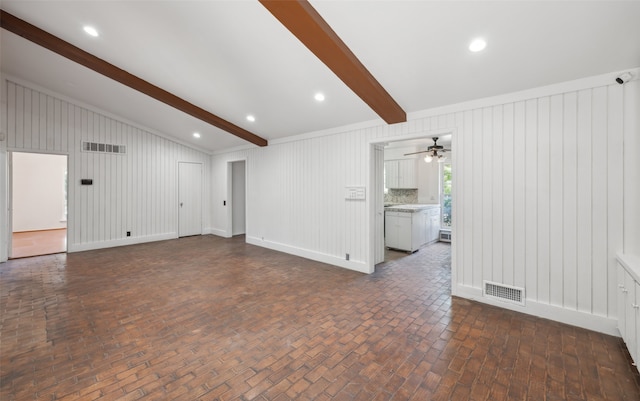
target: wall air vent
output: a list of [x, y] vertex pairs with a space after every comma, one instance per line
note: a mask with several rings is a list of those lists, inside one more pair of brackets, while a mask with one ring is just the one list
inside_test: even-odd
[[483, 284], [483, 296], [494, 299], [524, 306], [525, 304], [525, 293], [524, 288], [511, 286], [499, 283], [484, 281]]
[[82, 151], [85, 152], [105, 153], [116, 154], [126, 154], [126, 145], [118, 145], [92, 142], [82, 141]]

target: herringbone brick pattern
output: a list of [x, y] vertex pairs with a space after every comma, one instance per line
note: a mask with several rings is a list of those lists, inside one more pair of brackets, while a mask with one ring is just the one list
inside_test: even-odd
[[364, 275], [245, 244], [243, 238], [226, 239], [204, 236], [111, 249], [17, 260], [1, 264], [0, 400], [13, 400], [361, 400], [640, 400], [637, 372], [631, 366], [620, 339], [460, 299], [450, 297], [450, 246], [438, 243], [405, 258], [383, 264], [374, 275]]

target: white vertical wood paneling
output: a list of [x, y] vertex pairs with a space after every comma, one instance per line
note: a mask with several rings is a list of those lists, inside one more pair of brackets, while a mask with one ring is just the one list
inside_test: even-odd
[[490, 199], [490, 203], [493, 207], [492, 212], [491, 226], [493, 230], [492, 236], [493, 244], [493, 249], [491, 250], [493, 270], [491, 280], [498, 282], [503, 282], [503, 256], [502, 251], [504, 235], [503, 228], [504, 221], [503, 210], [503, 183], [502, 179], [503, 165], [503, 151], [495, 151], [495, 149], [502, 146], [503, 142], [503, 108], [501, 104], [493, 108], [492, 146], [490, 153], [493, 155], [491, 159], [493, 163], [492, 170], [493, 177], [492, 182], [492, 190]]
[[[480, 286], [482, 278], [493, 280], [493, 205], [492, 201], [493, 197], [493, 183], [498, 175], [494, 175], [492, 158], [481, 157], [482, 165], [482, 246], [483, 250], [482, 255], [482, 276], [480, 279]], [[482, 154], [489, 154], [493, 153], [493, 109], [489, 107], [482, 110], [482, 144], [481, 148]]]
[[577, 280], [576, 284], [577, 294], [577, 309], [583, 312], [592, 313], [592, 288], [593, 284], [592, 277], [592, 221], [591, 217], [592, 205], [592, 199], [591, 195], [593, 190], [591, 178], [592, 174], [592, 137], [591, 116], [592, 94], [591, 90], [583, 90], [578, 93], [577, 104], [577, 176], [576, 180], [577, 190], [576, 208], [577, 224]]
[[577, 207], [577, 123], [577, 96], [575, 91], [563, 95], [563, 169], [562, 174], [564, 179], [562, 203], [563, 245], [563, 259], [562, 263], [563, 271], [563, 307], [571, 309], [577, 309]]
[[[464, 132], [464, 112], [456, 112], [452, 119], [453, 124], [456, 128], [452, 140], [452, 199], [464, 196], [464, 174], [459, 173], [462, 169], [461, 157], [466, 154], [464, 141], [462, 139]], [[459, 266], [459, 269], [452, 269], [452, 292], [456, 293], [459, 283], [463, 283], [463, 279], [464, 263], [465, 258], [463, 242], [452, 240], [452, 266]], [[458, 227], [464, 227], [466, 223], [464, 211], [461, 203], [457, 202], [452, 202], [452, 224]], [[453, 237], [457, 234], [452, 233]]]
[[472, 191], [474, 195], [474, 202], [472, 202], [472, 215], [480, 217], [473, 220], [472, 233], [472, 261], [473, 261], [471, 285], [478, 287], [482, 285], [483, 265], [484, 260], [483, 257], [483, 228], [482, 224], [483, 204], [482, 194], [483, 186], [483, 165], [482, 161], [483, 159], [481, 151], [483, 143], [482, 120], [483, 114], [481, 109], [476, 109], [471, 113], [472, 123], [471, 125], [473, 133], [472, 138], [473, 148], [472, 157], [467, 162], [472, 166], [473, 174], [471, 178], [472, 182]]
[[607, 190], [608, 164], [608, 137], [607, 132], [608, 106], [608, 87], [593, 88], [592, 109], [592, 114], [591, 118], [592, 126], [591, 136], [594, 147], [591, 160], [592, 204], [591, 216], [592, 226], [592, 240], [591, 244], [592, 254], [592, 266], [593, 282], [600, 284], [593, 286], [592, 302], [594, 315], [607, 316], [609, 312], [608, 301], [608, 286], [604, 284], [608, 282], [608, 194]]
[[563, 106], [563, 95], [555, 95], [550, 97], [550, 125], [549, 132], [551, 144], [549, 158], [550, 180], [549, 194], [550, 212], [550, 238], [549, 261], [550, 274], [549, 285], [549, 301], [550, 305], [563, 306], [563, 248], [564, 244], [563, 231], [563, 200], [564, 188], [563, 163], [563, 145], [564, 145], [562, 128]]
[[503, 189], [503, 216], [502, 220], [503, 240], [502, 256], [503, 262], [503, 283], [510, 285], [514, 285], [514, 196], [514, 162], [515, 158], [514, 153], [514, 104], [505, 104], [503, 116], [503, 141], [501, 146], [495, 149], [503, 153], [502, 185]]
[[[176, 171], [178, 160], [203, 164], [204, 183], [210, 184], [210, 156], [90, 110], [10, 81], [6, 81], [7, 115], [7, 150], [69, 154], [68, 185], [68, 246], [70, 250], [95, 248], [145, 240], [178, 236], [176, 199], [177, 189]], [[127, 155], [117, 155], [80, 152], [81, 141], [91, 141], [126, 145]], [[93, 186], [80, 186], [80, 178], [93, 178]], [[203, 216], [203, 226], [209, 226], [210, 213], [207, 207]], [[208, 186], [203, 186], [205, 202], [209, 203], [208, 197], [210, 193]], [[133, 238], [126, 238], [126, 231], [131, 231]]]
[[[472, 111], [465, 111], [463, 117], [461, 134], [459, 140], [463, 151], [462, 156], [463, 160], [460, 164], [458, 177], [463, 179], [461, 189], [465, 192], [466, 196], [472, 196], [473, 192], [473, 165], [472, 163], [474, 151], [473, 143], [473, 128], [472, 124], [473, 120]], [[475, 262], [473, 252], [473, 239], [469, 237], [469, 240], [460, 242], [462, 248], [464, 253], [463, 257], [465, 262], [462, 266], [462, 271], [461, 284], [473, 286], [473, 272]], [[473, 202], [460, 203], [462, 207], [462, 213], [464, 217], [464, 223], [465, 231], [469, 230], [473, 230], [474, 222], [472, 218], [473, 214], [474, 206]], [[457, 237], [457, 231], [452, 234]]]
[[[616, 255], [623, 250], [623, 236], [624, 218], [623, 214], [624, 206], [623, 202], [624, 186], [624, 173], [623, 160], [624, 150], [623, 146], [624, 140], [623, 114], [624, 106], [623, 102], [624, 94], [622, 85], [610, 85], [608, 89], [608, 124], [607, 128], [608, 138], [608, 172], [607, 183], [608, 205], [608, 286], [608, 295], [609, 309], [608, 314], [615, 316], [617, 308], [616, 280], [617, 268]], [[640, 108], [636, 107], [636, 113]]]
[[538, 99], [538, 108], [537, 135], [535, 135], [537, 150], [537, 185], [536, 194], [538, 207], [536, 211], [537, 219], [537, 263], [535, 267], [538, 282], [536, 294], [526, 294], [529, 296], [535, 295], [535, 300], [548, 305], [550, 298], [550, 216], [552, 206], [550, 200], [550, 154], [552, 144], [550, 138], [550, 99], [546, 97]]
[[[14, 121], [15, 121], [15, 136], [16, 144], [20, 147], [24, 147], [24, 119], [16, 117]], [[24, 89], [21, 87], [17, 87], [15, 90], [15, 108], [16, 116], [24, 115]]]
[[537, 234], [538, 226], [537, 222], [538, 212], [538, 204], [537, 191], [538, 179], [537, 175], [538, 153], [537, 144], [538, 146], [537, 130], [538, 116], [537, 99], [531, 99], [525, 102], [525, 172], [524, 187], [525, 195], [525, 233], [524, 237], [525, 243], [525, 258], [524, 262], [525, 276], [525, 286], [530, 299], [537, 300], [538, 296], [538, 239]]
[[526, 122], [525, 111], [525, 103], [521, 101], [514, 104], [514, 143], [513, 147], [514, 155], [513, 189], [514, 193], [513, 204], [514, 228], [513, 258], [514, 262], [513, 268], [514, 272], [513, 285], [521, 287], [525, 287], [525, 247], [526, 243], [525, 232], [525, 218], [526, 214], [525, 193], [525, 126]]

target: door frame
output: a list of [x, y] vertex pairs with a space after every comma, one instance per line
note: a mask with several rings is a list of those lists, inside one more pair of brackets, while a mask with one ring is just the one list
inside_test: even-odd
[[248, 171], [247, 164], [247, 157], [229, 160], [228, 159], [226, 164], [227, 170], [226, 174], [227, 176], [227, 185], [226, 189], [227, 195], [226, 205], [227, 213], [225, 238], [231, 238], [233, 234], [233, 163], [240, 162], [245, 162], [245, 172], [244, 176], [245, 186], [245, 236], [246, 234], [249, 221], [246, 211], [247, 207], [247, 195], [246, 195]]
[[64, 253], [68, 253], [69, 247], [69, 234], [72, 229], [72, 222], [73, 220], [71, 203], [73, 198], [70, 194], [69, 177], [70, 177], [69, 162], [70, 157], [68, 153], [60, 152], [35, 151], [27, 149], [6, 149], [7, 165], [7, 181], [6, 202], [7, 206], [6, 219], [6, 235], [7, 245], [6, 252], [7, 260], [11, 259], [13, 251], [12, 247], [13, 225], [13, 173], [14, 169], [13, 162], [13, 153], [26, 153], [44, 155], [49, 155], [64, 156], [66, 160], [67, 183], [66, 184], [67, 203], [66, 228], [66, 244]]
[[[456, 141], [456, 128], [445, 128], [447, 129], [427, 130], [419, 133], [372, 139], [368, 141], [369, 177], [369, 187], [373, 189], [379, 187], [379, 180], [384, 180], [384, 176], [380, 177], [376, 176], [376, 167], [377, 157], [382, 157], [384, 162], [384, 151], [381, 155], [376, 155], [376, 151], [375, 147], [378, 145], [385, 145], [389, 143], [408, 140], [428, 138], [445, 135], [452, 135], [451, 154], [453, 155], [455, 151]], [[377, 230], [376, 219], [377, 210], [374, 193], [367, 199], [367, 213], [368, 217], [367, 222], [369, 235], [367, 261], [367, 269], [372, 274], [375, 270], [376, 253], [380, 251], [379, 247], [381, 243], [384, 248], [384, 229]], [[455, 236], [452, 236], [452, 259], [451, 263], [452, 269], [452, 278], [455, 271]], [[454, 195], [452, 198], [452, 213], [455, 213], [456, 207], [456, 199]], [[452, 195], [455, 190], [455, 181], [452, 179]], [[452, 169], [455, 168], [455, 158], [452, 164]], [[452, 226], [453, 231], [455, 228], [455, 220]]]

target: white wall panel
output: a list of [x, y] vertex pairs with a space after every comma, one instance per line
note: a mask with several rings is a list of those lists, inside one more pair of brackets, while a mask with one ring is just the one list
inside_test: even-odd
[[[360, 269], [340, 262], [348, 251], [353, 260], [367, 263], [368, 235], [365, 203], [349, 203], [343, 199], [346, 185], [370, 185], [367, 153], [372, 142], [430, 134], [436, 130], [449, 129], [454, 132], [454, 193], [453, 292], [464, 295], [478, 294], [484, 279], [525, 287], [528, 301], [534, 303], [530, 310], [565, 311], [576, 316], [594, 315], [608, 319], [615, 317], [615, 254], [622, 249], [624, 170], [623, 147], [623, 110], [638, 110], [623, 103], [637, 100], [637, 96], [623, 96], [627, 87], [614, 84], [612, 76], [603, 76], [471, 103], [414, 115], [404, 124], [374, 125], [350, 131], [280, 140], [265, 149], [257, 148], [213, 155], [213, 192], [224, 191], [224, 175], [217, 172], [232, 157], [242, 157], [248, 160], [248, 238], [264, 239], [265, 245], [296, 253], [343, 266]], [[214, 226], [224, 231], [224, 220], [218, 220], [220, 206], [213, 204]], [[581, 317], [571, 321], [581, 324], [588, 320]]]
[[578, 91], [577, 106], [577, 139], [576, 182], [577, 192], [576, 207], [577, 229], [577, 258], [576, 263], [578, 272], [576, 285], [577, 295], [577, 310], [592, 314], [592, 296], [593, 276], [592, 252], [591, 248], [593, 227], [591, 215], [592, 211], [592, 193], [593, 189], [591, 176], [593, 151], [591, 118], [592, 110], [592, 91], [588, 90]]
[[525, 287], [528, 293], [530, 293], [529, 298], [534, 300], [538, 299], [538, 225], [538, 196], [537, 198], [538, 182], [537, 172], [538, 164], [538, 140], [537, 136], [538, 110], [538, 103], [537, 99], [531, 99], [526, 101], [525, 106], [525, 119], [524, 144], [525, 150], [524, 193], [525, 203], [524, 220], [525, 230], [524, 237], [525, 253], [524, 258], [525, 280]]
[[537, 133], [534, 137], [537, 148], [537, 186], [536, 190], [537, 204], [536, 216], [537, 220], [537, 253], [535, 269], [538, 283], [535, 295], [531, 293], [527, 295], [542, 303], [549, 304], [550, 298], [550, 216], [552, 206], [550, 196], [550, 178], [551, 174], [550, 161], [550, 155], [552, 143], [550, 137], [550, 97], [538, 98], [537, 114], [538, 120], [536, 125]]
[[[7, 147], [9, 151], [39, 152], [69, 155], [69, 194], [68, 247], [70, 251], [134, 243], [157, 239], [177, 237], [177, 180], [176, 171], [179, 161], [203, 163], [204, 169], [204, 201], [209, 205], [210, 187], [210, 156], [100, 113], [7, 80], [5, 84], [7, 104]], [[127, 153], [123, 155], [81, 152], [81, 141], [93, 141], [127, 146]], [[208, 206], [203, 216], [203, 227], [210, 227], [210, 210]], [[93, 178], [93, 186], [80, 186], [80, 178]], [[131, 231], [131, 237], [126, 237], [126, 231]]]

